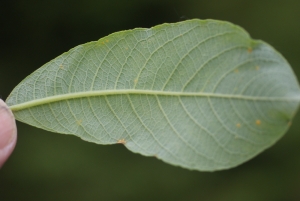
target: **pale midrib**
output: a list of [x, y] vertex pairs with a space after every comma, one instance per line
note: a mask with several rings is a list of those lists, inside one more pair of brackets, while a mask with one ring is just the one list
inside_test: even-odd
[[12, 111], [17, 111], [40, 105], [71, 99], [91, 97], [97, 96], [118, 95], [126, 94], [127, 95], [133, 94], [146, 95], [174, 96], [210, 97], [215, 98], [241, 99], [241, 100], [264, 101], [292, 101], [296, 102], [300, 101], [300, 96], [288, 97], [260, 97], [240, 95], [222, 94], [217, 93], [191, 92], [181, 92], [167, 91], [145, 90], [137, 90], [131, 89], [129, 90], [107, 90], [95, 91], [79, 92], [67, 94], [51, 96], [49, 97], [38, 99], [14, 105], [9, 107]]

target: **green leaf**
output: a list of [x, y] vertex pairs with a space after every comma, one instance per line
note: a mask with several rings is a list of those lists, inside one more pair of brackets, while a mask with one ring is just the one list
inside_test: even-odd
[[7, 99], [7, 103], [13, 111], [17, 120], [53, 132], [76, 135], [85, 140], [100, 144], [122, 143], [131, 151], [148, 156], [154, 156], [168, 163], [191, 169], [210, 171], [230, 168], [245, 162], [273, 144], [287, 131], [299, 105], [299, 87], [296, 77], [286, 60], [270, 46], [262, 41], [252, 40], [243, 29], [230, 23], [212, 20], [201, 20], [196, 19], [183, 22], [159, 25], [149, 29], [142, 28], [114, 33], [97, 41], [77, 46], [41, 67], [25, 79], [15, 88]]

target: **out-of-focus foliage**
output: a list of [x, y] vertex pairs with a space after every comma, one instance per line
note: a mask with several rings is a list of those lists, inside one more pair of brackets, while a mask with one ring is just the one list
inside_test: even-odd
[[[64, 135], [57, 135], [18, 123], [18, 143], [12, 156], [0, 171], [0, 200], [138, 200], [174, 200], [249, 201], [258, 200], [271, 201], [284, 200], [295, 201], [300, 199], [300, 160], [298, 154], [300, 150], [299, 122], [300, 118], [298, 113], [289, 132], [274, 146], [248, 163], [231, 170], [213, 173], [203, 173], [184, 169], [168, 165], [156, 159], [133, 154], [121, 145], [101, 146], [84, 142], [78, 138]], [[227, 0], [222, 1], [212, 0], [203, 1], [199, 0], [171, 1], [157, 0], [105, 1], [85, 0], [62, 1], [56, 0], [48, 1], [16, 0], [14, 1], [1, 1], [0, 6], [0, 65], [1, 69], [0, 90], [3, 100], [7, 97], [8, 93], [26, 76], [49, 60], [79, 44], [96, 40], [112, 32], [139, 27], [149, 27], [166, 22], [176, 22], [186, 18], [219, 19], [233, 22], [245, 28], [253, 38], [259, 38], [269, 43], [282, 53], [290, 63], [299, 78], [300, 76], [300, 62], [298, 54], [300, 27], [299, 21], [300, 17], [300, 1], [258, 0], [249, 1]]]

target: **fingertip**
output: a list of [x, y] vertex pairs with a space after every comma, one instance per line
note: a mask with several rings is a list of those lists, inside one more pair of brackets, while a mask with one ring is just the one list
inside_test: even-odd
[[4, 101], [0, 99], [0, 167], [2, 167], [2, 166], [11, 154], [14, 149], [17, 139], [17, 130], [15, 120], [13, 114]]

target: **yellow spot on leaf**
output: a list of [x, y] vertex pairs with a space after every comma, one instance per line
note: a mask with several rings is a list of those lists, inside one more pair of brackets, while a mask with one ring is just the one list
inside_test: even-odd
[[289, 128], [292, 124], [291, 120], [289, 123], [288, 121], [288, 123]]
[[256, 120], [255, 124], [256, 122], [256, 125], [261, 125], [261, 120]]
[[234, 90], [234, 92], [238, 91], [238, 87], [235, 87]]
[[252, 48], [250, 47], [247, 49], [248, 53], [252, 53]]
[[137, 84], [138, 80], [139, 79], [135, 79], [134, 82], [134, 84]]
[[82, 124], [82, 120], [78, 120], [75, 122], [79, 125], [81, 125]]
[[120, 144], [125, 144], [126, 143], [125, 139], [121, 139], [116, 142]]
[[237, 73], [240, 71], [237, 69], [235, 69], [234, 72]]
[[62, 65], [59, 66], [60, 69], [64, 69], [64, 66]]
[[258, 70], [261, 68], [258, 66], [256, 66], [255, 69]]
[[110, 41], [107, 39], [104, 41], [107, 43]]
[[241, 126], [240, 122], [239, 124], [238, 122], [236, 125], [237, 128], [240, 128]]

